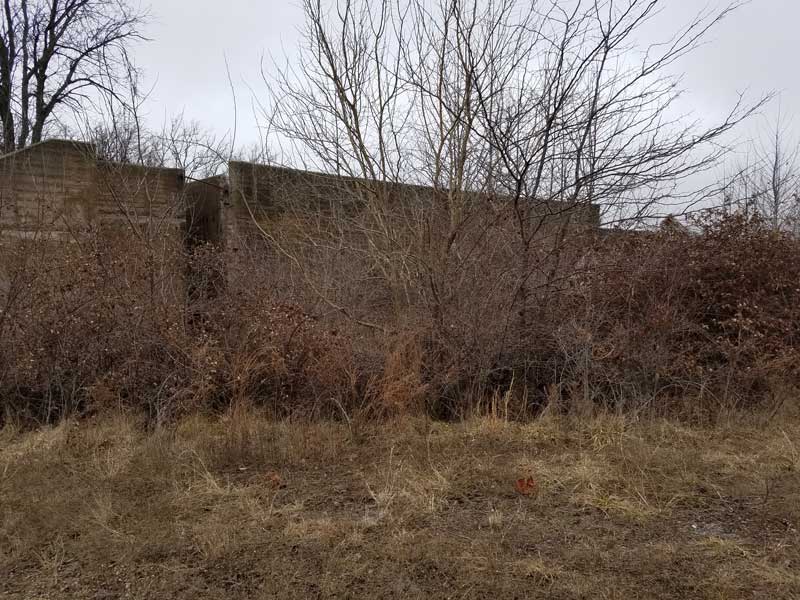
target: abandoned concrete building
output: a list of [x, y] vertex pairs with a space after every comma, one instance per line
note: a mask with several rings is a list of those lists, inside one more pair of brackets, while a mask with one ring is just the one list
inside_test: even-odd
[[[28, 237], [45, 232], [51, 235], [65, 235], [74, 229], [112, 223], [154, 223], [174, 231], [181, 231], [189, 216], [202, 221], [208, 239], [216, 241], [233, 233], [249, 230], [255, 218], [278, 214], [294, 206], [324, 205], [329, 206], [343, 203], [359, 180], [268, 165], [231, 161], [226, 174], [199, 181], [187, 179], [182, 170], [111, 162], [99, 159], [94, 145], [82, 142], [51, 139], [0, 157], [0, 237]], [[556, 203], [543, 207], [555, 220], [569, 216], [571, 222], [598, 228], [600, 220], [598, 207], [590, 205], [571, 207]], [[401, 184], [388, 184], [391, 195], [403, 198], [415, 197], [427, 201], [434, 194], [431, 188]]]

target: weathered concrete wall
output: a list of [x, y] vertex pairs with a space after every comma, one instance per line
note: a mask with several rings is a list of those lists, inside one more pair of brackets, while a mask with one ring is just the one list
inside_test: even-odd
[[123, 220], [131, 220], [135, 222], [167, 221], [175, 227], [181, 226], [184, 209], [184, 174], [182, 170], [139, 166], [130, 164], [111, 163], [102, 161], [97, 163], [96, 178], [96, 197], [93, 203], [94, 211], [93, 217], [101, 224]]
[[226, 237], [242, 241], [253, 235], [258, 235], [253, 221], [264, 222], [295, 211], [316, 210], [345, 210], [358, 195], [358, 181], [340, 177], [261, 164], [232, 161], [229, 165], [228, 175], [229, 197], [224, 217]]
[[0, 232], [21, 236], [30, 235], [37, 231], [64, 232], [72, 228], [95, 224], [131, 221], [139, 223], [155, 219], [177, 226], [182, 214], [183, 172], [176, 169], [148, 168], [134, 165], [110, 163], [98, 160], [91, 144], [61, 140], [49, 140], [0, 157]]
[[84, 217], [87, 190], [94, 178], [94, 169], [90, 155], [91, 146], [84, 144], [55, 141], [40, 143], [0, 158], [0, 227], [4, 230], [31, 231], [43, 226], [49, 228], [62, 218], [79, 219]]
[[[297, 208], [330, 209], [345, 205], [350, 202], [364, 189], [366, 182], [350, 178], [261, 164], [232, 161], [229, 165], [229, 181], [232, 206], [237, 207], [247, 201], [252, 211], [271, 216]], [[413, 186], [402, 186], [410, 190]]]
[[[227, 223], [228, 231], [246, 232], [252, 230], [252, 219], [266, 219], [297, 210], [345, 210], [359, 198], [369, 194], [371, 183], [363, 180], [260, 164], [241, 162], [230, 162], [228, 179], [230, 196]], [[584, 203], [574, 205], [558, 202], [537, 202], [534, 212], [550, 224], [558, 224], [569, 218], [570, 225], [594, 227], [600, 227], [600, 212], [598, 206]], [[438, 201], [432, 187], [386, 183], [377, 183], [384, 188], [380, 191], [389, 202], [408, 203], [420, 202], [424, 204]]]
[[[99, 161], [91, 144], [50, 139], [0, 158], [0, 232], [24, 235], [37, 231], [60, 232], [90, 224], [155, 222], [182, 229], [186, 205], [194, 205], [199, 209], [189, 215], [192, 219], [216, 220], [221, 239], [241, 243], [259, 232], [253, 221], [274, 226], [274, 218], [297, 212], [319, 211], [333, 213], [350, 210], [376, 191], [371, 186], [380, 186], [380, 197], [403, 207], [442, 201], [432, 188], [402, 184], [380, 183], [267, 165], [234, 161], [230, 162], [228, 174], [185, 185], [183, 171], [176, 169], [153, 168]], [[568, 218], [571, 224], [600, 227], [598, 207], [584, 204], [576, 207], [556, 202], [542, 203], [535, 208], [550, 223], [559, 223]]]
[[227, 182], [225, 176], [217, 176], [193, 182], [186, 185], [184, 194], [186, 209], [185, 229], [190, 245], [197, 245], [205, 243], [222, 244], [224, 240], [224, 207], [227, 203], [228, 191]]

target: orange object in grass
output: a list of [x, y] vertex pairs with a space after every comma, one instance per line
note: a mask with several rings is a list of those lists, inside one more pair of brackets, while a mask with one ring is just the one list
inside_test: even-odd
[[517, 492], [523, 495], [531, 495], [535, 493], [537, 487], [536, 482], [532, 476], [527, 478], [523, 478], [516, 480], [515, 484], [515, 488]]

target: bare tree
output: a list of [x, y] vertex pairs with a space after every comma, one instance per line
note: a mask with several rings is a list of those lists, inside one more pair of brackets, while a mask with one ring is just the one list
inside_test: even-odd
[[[359, 178], [359, 191], [371, 223], [361, 223], [373, 251], [386, 253], [380, 264], [416, 263], [410, 271], [432, 282], [431, 261], [423, 256], [437, 255], [439, 265], [460, 260], [458, 236], [476, 219], [499, 219], [497, 205], [485, 200], [502, 198], [502, 210], [514, 225], [519, 264], [517, 301], [526, 306], [534, 274], [546, 273], [551, 280], [558, 267], [560, 248], [573, 211], [600, 205], [606, 220], [639, 219], [675, 200], [676, 189], [685, 178], [716, 164], [725, 151], [719, 141], [759, 105], [747, 107], [740, 98], [723, 121], [707, 126], [679, 117], [680, 76], [671, 67], [701, 44], [705, 34], [737, 7], [736, 3], [690, 16], [684, 28], [644, 46], [635, 43], [639, 32], [656, 18], [666, 0], [590, 1], [446, 0], [338, 0], [329, 5], [319, 0], [305, 0], [305, 46], [294, 68], [273, 67], [265, 77], [273, 99], [266, 109], [268, 129], [283, 148], [290, 148], [286, 161]], [[426, 185], [449, 211], [447, 227], [427, 215], [404, 208], [403, 228], [416, 238], [416, 256], [410, 257], [414, 244], [399, 241], [397, 225], [386, 217], [386, 182], [408, 182]], [[562, 227], [548, 229], [547, 253], [541, 253], [544, 227], [555, 218]], [[406, 257], [397, 261], [400, 248]], [[441, 290], [430, 292], [441, 299]]]
[[182, 114], [172, 118], [159, 131], [142, 126], [138, 119], [126, 114], [120, 118], [88, 127], [79, 135], [95, 144], [99, 158], [114, 162], [138, 164], [145, 166], [176, 168], [182, 169], [189, 178], [200, 179], [217, 174], [228, 160], [229, 146], [227, 138], [218, 136], [195, 121], [187, 121]]
[[129, 64], [127, 51], [131, 42], [141, 38], [140, 30], [145, 15], [135, 9], [125, 0], [3, 0], [0, 42], [0, 120], [2, 124], [2, 142], [4, 151], [9, 152], [40, 141], [53, 120], [67, 113], [84, 110], [94, 99], [93, 94], [115, 94], [114, 83], [121, 77], [127, 77]]
[[727, 211], [738, 210], [750, 215], [759, 215], [775, 230], [788, 230], [800, 234], [800, 143], [790, 137], [789, 121], [779, 113], [769, 132], [765, 131], [747, 146], [745, 159], [737, 167], [724, 188], [724, 206]]
[[725, 120], [707, 128], [678, 117], [679, 77], [669, 67], [700, 45], [706, 33], [737, 7], [734, 3], [717, 12], [701, 12], [673, 35], [645, 46], [634, 45], [636, 34], [657, 16], [665, 0], [542, 2], [523, 3], [515, 0], [428, 2], [420, 0], [340, 0], [329, 7], [320, 0], [305, 0], [306, 25], [304, 49], [295, 69], [273, 68], [267, 79], [274, 101], [269, 112], [270, 130], [291, 143], [294, 153], [288, 157], [329, 171], [368, 178], [414, 181], [452, 190], [469, 172], [475, 176], [464, 184], [473, 189], [484, 189], [488, 178], [508, 193], [539, 199], [579, 199], [616, 205], [714, 164], [721, 151], [713, 143], [753, 110], [737, 103]]
[[[727, 150], [722, 143], [727, 133], [765, 101], [748, 104], [739, 96], [724, 119], [708, 125], [682, 114], [680, 76], [674, 66], [701, 44], [706, 34], [736, 8], [736, 4], [688, 15], [684, 27], [643, 44], [640, 38], [668, 0], [377, 0], [303, 0], [306, 16], [305, 43], [298, 61], [263, 69], [269, 95], [263, 100], [265, 127], [283, 162], [350, 177], [342, 204], [359, 209], [319, 212], [293, 197], [284, 228], [262, 218], [261, 232], [285, 263], [273, 271], [292, 274], [288, 284], [352, 321], [376, 331], [413, 331], [423, 339], [430, 377], [447, 379], [439, 393], [448, 397], [467, 364], [488, 378], [504, 363], [522, 378], [539, 368], [530, 350], [549, 308], [560, 305], [592, 264], [578, 230], [600, 218], [607, 224], [636, 221], [662, 212], [679, 212], [682, 205], [708, 193], [686, 191], [686, 179], [716, 165]], [[589, 335], [574, 356], [585, 377], [593, 352]]]

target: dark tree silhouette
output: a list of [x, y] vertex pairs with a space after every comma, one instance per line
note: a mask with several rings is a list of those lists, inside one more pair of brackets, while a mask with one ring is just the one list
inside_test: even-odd
[[2, 125], [2, 148], [6, 153], [40, 141], [49, 124], [63, 113], [85, 109], [95, 93], [116, 95], [118, 84], [132, 72], [127, 52], [130, 42], [142, 38], [140, 31], [146, 15], [131, 7], [126, 0], [3, 0], [0, 28], [0, 121]]

